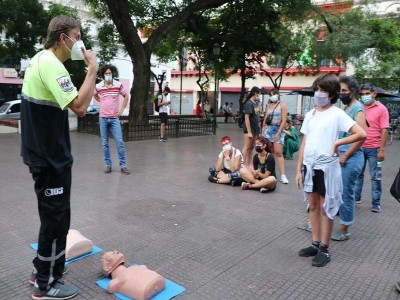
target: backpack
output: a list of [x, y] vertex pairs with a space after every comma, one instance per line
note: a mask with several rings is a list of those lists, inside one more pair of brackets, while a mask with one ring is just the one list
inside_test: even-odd
[[156, 112], [159, 112], [158, 97], [160, 95], [157, 95], [153, 101], [154, 103], [154, 108]]
[[244, 113], [241, 113], [238, 118], [237, 121], [238, 126], [241, 128], [243, 128], [245, 119], [245, 117]]
[[[243, 128], [245, 121], [245, 114], [243, 112], [238, 116], [237, 121], [237, 123], [240, 128]], [[247, 100], [243, 103], [246, 104], [248, 100]]]

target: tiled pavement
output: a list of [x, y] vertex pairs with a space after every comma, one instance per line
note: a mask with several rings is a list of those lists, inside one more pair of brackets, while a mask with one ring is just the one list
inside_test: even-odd
[[[219, 151], [219, 138], [225, 134], [232, 135], [234, 145], [243, 146], [243, 134], [235, 124], [220, 124], [216, 136], [193, 137], [169, 140], [166, 144], [155, 141], [126, 142], [128, 168], [133, 172], [128, 176], [121, 174], [115, 164], [112, 174], [103, 174], [102, 155], [99, 137], [75, 133], [71, 134], [74, 158], [72, 196], [72, 228], [76, 229], [106, 251], [117, 249], [125, 254], [127, 263], [143, 264], [187, 288], [177, 299], [203, 300], [233, 299], [400, 299], [399, 293], [394, 289], [394, 283], [400, 279], [400, 204], [389, 195], [389, 187], [400, 165], [400, 140], [386, 147], [387, 160], [383, 167], [383, 211], [379, 214], [370, 213], [370, 187], [368, 174], [361, 205], [357, 205], [356, 222], [351, 229], [352, 237], [350, 241], [330, 243], [332, 261], [324, 268], [311, 267], [311, 259], [298, 257], [297, 251], [310, 243], [310, 234], [296, 228], [297, 224], [306, 220], [305, 206], [302, 200], [302, 193], [294, 185], [295, 160], [286, 162], [289, 185], [278, 184], [276, 192], [265, 194], [254, 191], [243, 191], [238, 187], [212, 184], [207, 181], [208, 168], [214, 162]], [[29, 299], [31, 291], [28, 281], [33, 253], [28, 244], [37, 240], [39, 222], [32, 178], [19, 157], [19, 135], [3, 133], [0, 137], [0, 269], [0, 299]], [[99, 260], [101, 253], [71, 264], [65, 279], [79, 287], [80, 293], [75, 299], [115, 299], [94, 284], [101, 276]], [[112, 146], [113, 160], [117, 162], [115, 148]]]

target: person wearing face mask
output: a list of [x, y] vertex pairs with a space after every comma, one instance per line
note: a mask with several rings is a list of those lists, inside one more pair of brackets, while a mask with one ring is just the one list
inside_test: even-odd
[[283, 149], [284, 159], [292, 160], [293, 158], [293, 154], [298, 151], [300, 146], [299, 144], [299, 140], [297, 131], [295, 127], [294, 128], [292, 122], [290, 119], [286, 119], [286, 125], [284, 129], [285, 136], [284, 141], [284, 145]]
[[[94, 97], [100, 104], [99, 122], [101, 139], [105, 166], [104, 173], [108, 174], [112, 172], [112, 162], [109, 147], [109, 130], [112, 133], [117, 150], [119, 161], [120, 170], [122, 174], [129, 175], [130, 173], [126, 166], [125, 150], [122, 135], [122, 131], [119, 118], [128, 104], [129, 94], [121, 83], [113, 78], [118, 76], [118, 71], [115, 66], [107, 64], [100, 68], [99, 72], [103, 80], [95, 86]], [[122, 104], [120, 106], [120, 94], [124, 97]]]
[[275, 190], [277, 182], [275, 170], [275, 161], [273, 156], [270, 152], [267, 145], [267, 141], [265, 137], [260, 136], [256, 139], [255, 148], [257, 154], [254, 155], [253, 160], [253, 169], [249, 169], [245, 167], [240, 170], [240, 175], [244, 181], [241, 186], [242, 190], [257, 189], [262, 193], [264, 193]]
[[[40, 219], [40, 227], [37, 254], [33, 261], [33, 270], [29, 279], [30, 283], [34, 284], [32, 299], [70, 299], [77, 294], [77, 288], [62, 281], [64, 269], [66, 242], [68, 231], [70, 227], [70, 218], [71, 172], [73, 161], [69, 132], [68, 113], [68, 107], [79, 117], [83, 117], [92, 98], [97, 71], [97, 63], [96, 54], [90, 50], [86, 50], [81, 40], [80, 23], [75, 19], [65, 16], [59, 16], [52, 19], [49, 24], [44, 49], [35, 55], [30, 61], [25, 73], [22, 90], [21, 113], [21, 153], [24, 161], [33, 177]], [[67, 59], [83, 60], [87, 66], [87, 73], [84, 81], [78, 92], [71, 80], [70, 75], [63, 64]]]
[[258, 87], [254, 86], [250, 91], [246, 97], [245, 103], [243, 108], [244, 120], [243, 128], [244, 136], [244, 144], [242, 152], [243, 154], [245, 163], [247, 167], [251, 167], [251, 163], [253, 151], [256, 139], [260, 133], [259, 114], [259, 108], [256, 102], [257, 98], [259, 98], [261, 91]]
[[[333, 105], [339, 97], [340, 87], [338, 77], [326, 74], [317, 78], [313, 84], [315, 92], [314, 97], [315, 108], [306, 114], [301, 130], [303, 137], [298, 159], [296, 177], [296, 184], [300, 188], [303, 176], [303, 187], [309, 201], [309, 212], [312, 230], [312, 242], [310, 246], [299, 250], [298, 256], [307, 257], [313, 256], [312, 266], [323, 267], [330, 261], [330, 255], [328, 249], [331, 237], [334, 217], [337, 213], [342, 203], [342, 176], [338, 153], [339, 146], [364, 140], [367, 136], [364, 130], [342, 110]], [[338, 135], [340, 131], [352, 133], [338, 140]]]
[[208, 178], [209, 182], [224, 184], [231, 184], [232, 186], [240, 184], [241, 180], [240, 174], [240, 170], [243, 166], [243, 156], [239, 149], [232, 146], [232, 142], [230, 136], [225, 136], [221, 138], [221, 144], [222, 150], [219, 154], [215, 166], [210, 167], [209, 172], [210, 174]]
[[277, 163], [279, 171], [281, 175], [280, 182], [284, 184], [288, 184], [289, 182], [285, 174], [285, 162], [283, 154], [283, 148], [285, 135], [284, 128], [286, 125], [287, 107], [286, 103], [280, 101], [280, 97], [278, 89], [272, 89], [269, 93], [269, 102], [265, 109], [265, 113], [263, 122], [262, 126], [264, 135], [273, 145], [273, 152], [276, 158]]
[[[359, 141], [351, 144], [341, 145], [339, 148], [339, 161], [341, 166], [343, 187], [342, 199], [344, 203], [339, 207], [340, 226], [339, 230], [332, 235], [332, 240], [341, 241], [349, 239], [350, 237], [349, 227], [354, 223], [355, 209], [355, 195], [354, 193], [356, 181], [361, 172], [364, 163], [363, 156], [361, 149], [362, 141]], [[347, 76], [343, 76], [339, 78], [341, 88], [339, 98], [345, 106], [343, 110], [367, 132], [367, 128], [364, 109], [362, 104], [356, 98], [360, 89], [358, 82], [354, 77]], [[352, 134], [348, 132], [339, 132], [339, 138], [343, 138]]]
[[364, 160], [364, 165], [361, 173], [357, 178], [355, 190], [355, 198], [357, 203], [361, 203], [361, 197], [364, 178], [364, 172], [366, 167], [366, 163], [368, 162], [371, 180], [371, 184], [372, 204], [371, 211], [377, 213], [381, 212], [381, 200], [382, 188], [381, 179], [376, 178], [377, 163], [385, 161], [385, 148], [389, 125], [389, 113], [386, 107], [375, 99], [377, 95], [375, 87], [371, 84], [367, 83], [362, 85], [360, 90], [361, 100], [365, 109], [367, 124], [369, 125], [367, 129], [367, 138], [362, 145], [361, 151], [362, 149]]

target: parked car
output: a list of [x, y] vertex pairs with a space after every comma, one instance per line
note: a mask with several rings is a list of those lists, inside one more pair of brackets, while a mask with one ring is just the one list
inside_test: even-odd
[[100, 110], [100, 106], [96, 105], [89, 105], [86, 112], [86, 115], [98, 115]]
[[20, 118], [21, 106], [21, 100], [14, 100], [6, 102], [1, 106], [0, 107], [0, 118]]

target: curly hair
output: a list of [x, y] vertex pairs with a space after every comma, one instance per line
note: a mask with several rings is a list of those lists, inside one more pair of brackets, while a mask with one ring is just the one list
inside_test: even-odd
[[111, 70], [113, 78], [118, 78], [119, 76], [118, 70], [117, 69], [114, 65], [110, 64], [105, 64], [99, 68], [99, 76], [104, 79], [105, 77], [105, 75], [104, 75], [107, 70]]
[[313, 86], [314, 91], [318, 89], [318, 87], [327, 92], [329, 96], [331, 99], [331, 104], [333, 104], [337, 102], [339, 96], [340, 90], [340, 85], [338, 77], [336, 75], [326, 74], [318, 77], [314, 82], [312, 88]]

